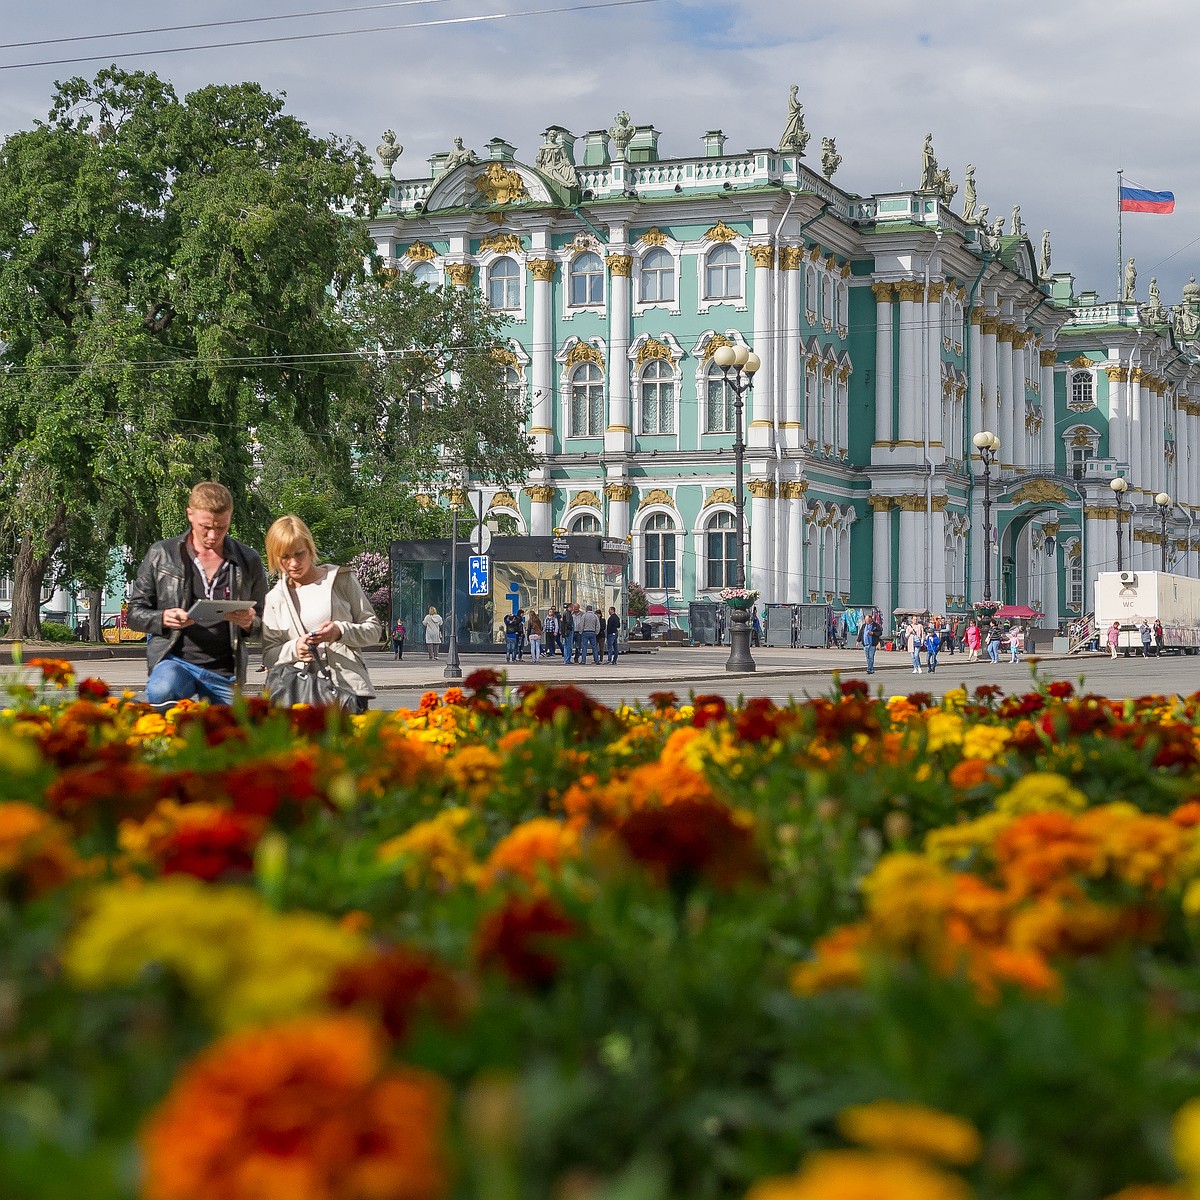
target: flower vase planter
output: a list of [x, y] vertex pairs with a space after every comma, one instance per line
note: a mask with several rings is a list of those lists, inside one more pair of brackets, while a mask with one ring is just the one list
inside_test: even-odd
[[740, 610], [748, 610], [754, 605], [755, 601], [749, 598], [730, 598], [723, 601], [728, 607]]

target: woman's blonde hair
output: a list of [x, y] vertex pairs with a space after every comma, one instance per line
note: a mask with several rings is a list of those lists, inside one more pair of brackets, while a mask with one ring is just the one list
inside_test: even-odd
[[311, 530], [303, 520], [293, 515], [286, 515], [275, 520], [267, 532], [265, 540], [268, 568], [271, 572], [277, 574], [281, 572], [281, 559], [301, 548], [307, 549], [315, 565], [318, 560], [317, 551]]

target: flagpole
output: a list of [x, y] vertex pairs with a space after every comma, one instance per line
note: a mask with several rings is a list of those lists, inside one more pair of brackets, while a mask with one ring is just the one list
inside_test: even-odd
[[1124, 301], [1123, 286], [1124, 271], [1122, 241], [1122, 211], [1121, 198], [1123, 169], [1118, 169], [1117, 175], [1118, 189], [1118, 222], [1117, 245], [1117, 299], [1119, 304]]

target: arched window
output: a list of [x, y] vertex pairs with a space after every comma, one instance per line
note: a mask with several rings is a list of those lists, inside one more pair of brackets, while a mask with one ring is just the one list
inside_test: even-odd
[[493, 262], [488, 272], [488, 297], [491, 308], [499, 310], [514, 310], [520, 307], [520, 269], [514, 259], [502, 256]]
[[674, 434], [674, 399], [675, 395], [674, 372], [670, 363], [661, 359], [655, 359], [646, 364], [641, 376], [641, 434]]
[[512, 408], [526, 415], [526, 396], [525, 387], [517, 370], [509, 365], [503, 369], [503, 383], [506, 399]]
[[832, 322], [834, 314], [833, 309], [833, 286], [831, 278], [827, 273], [823, 273], [821, 279], [821, 302], [820, 315], [823, 322], [827, 321]]
[[705, 528], [705, 547], [708, 588], [720, 588], [736, 586], [738, 578], [738, 553], [735, 515], [723, 510], [712, 517]]
[[573, 519], [569, 527], [569, 532], [573, 534], [601, 534], [601, 524], [599, 518], [593, 513], [582, 513]]
[[675, 280], [673, 259], [667, 251], [659, 247], [649, 251], [642, 260], [640, 270], [640, 299], [642, 303], [673, 302], [675, 298]]
[[819, 285], [816, 267], [810, 264], [806, 269], [805, 276], [805, 306], [807, 314], [811, 314], [810, 321], [815, 321], [817, 317], [819, 304]]
[[438, 271], [430, 262], [420, 262], [413, 269], [411, 273], [414, 281], [421, 286], [432, 288], [437, 288], [440, 284], [440, 276]]
[[741, 256], [736, 249], [728, 244], [721, 244], [712, 250], [707, 257], [705, 271], [705, 298], [711, 300], [741, 298]]
[[848, 293], [847, 284], [843, 281], [838, 281], [835, 292], [835, 311], [834, 318], [836, 326], [843, 327], [847, 325]]
[[604, 300], [604, 265], [599, 256], [591, 251], [577, 255], [570, 265], [569, 278], [569, 288], [570, 304], [574, 306], [593, 305], [602, 304]]
[[576, 367], [570, 378], [570, 436], [600, 436], [603, 432], [603, 374], [595, 363], [583, 363]]
[[664, 513], [656, 513], [649, 517], [645, 526], [644, 552], [645, 570], [645, 587], [650, 589], [673, 590], [676, 585], [675, 569], [676, 565], [676, 535], [674, 522], [670, 516]]
[[1090, 371], [1080, 371], [1074, 373], [1071, 378], [1071, 393], [1069, 405], [1072, 410], [1085, 410], [1094, 406], [1093, 378]]
[[735, 392], [725, 379], [721, 369], [714, 363], [710, 363], [706, 373], [706, 403], [705, 407], [706, 419], [704, 433], [733, 433], [736, 427]]

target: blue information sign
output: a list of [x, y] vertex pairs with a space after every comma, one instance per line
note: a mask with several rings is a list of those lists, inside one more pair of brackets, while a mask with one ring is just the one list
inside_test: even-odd
[[490, 564], [489, 557], [485, 555], [469, 556], [469, 596], [474, 597], [483, 597], [490, 595]]

